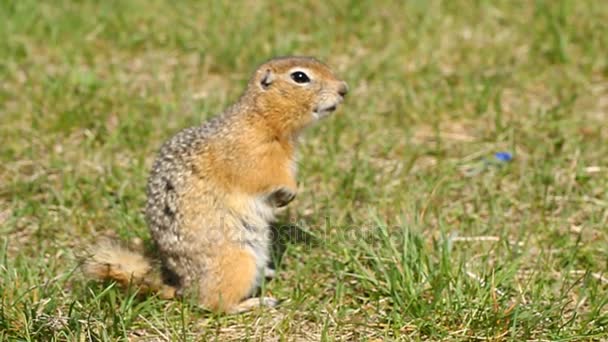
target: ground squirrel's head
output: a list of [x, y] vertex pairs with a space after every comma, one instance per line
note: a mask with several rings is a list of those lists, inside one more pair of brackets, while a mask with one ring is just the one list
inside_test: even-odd
[[337, 109], [338, 105], [342, 102], [348, 90], [347, 84], [336, 77], [328, 66], [311, 57], [283, 57], [273, 59], [263, 64], [257, 69], [250, 82], [248, 90], [254, 98], [260, 112], [281, 129], [287, 132], [296, 132], [311, 123], [328, 115]]

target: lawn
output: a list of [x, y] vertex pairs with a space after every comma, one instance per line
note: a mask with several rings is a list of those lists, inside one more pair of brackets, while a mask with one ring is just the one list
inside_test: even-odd
[[[324, 1], [288, 2], [241, 1], [221, 2], [139, 0], [69, 1], [3, 0], [0, 9], [0, 340], [42, 341], [129, 340], [345, 340], [514, 340], [608, 340], [608, 13], [608, 2], [597, 0]], [[277, 226], [276, 279], [267, 282], [261, 292], [283, 300], [281, 306], [240, 315], [214, 315], [196, 306], [193, 300], [169, 301], [86, 280], [78, 267], [84, 250], [102, 236], [112, 235], [131, 244], [152, 247], [142, 213], [146, 176], [160, 144], [184, 127], [196, 125], [219, 112], [239, 96], [256, 65], [276, 55], [313, 55], [331, 65], [350, 85], [350, 93], [339, 112], [308, 130], [302, 139], [298, 196]], [[496, 152], [510, 152], [511, 161], [497, 159]]]

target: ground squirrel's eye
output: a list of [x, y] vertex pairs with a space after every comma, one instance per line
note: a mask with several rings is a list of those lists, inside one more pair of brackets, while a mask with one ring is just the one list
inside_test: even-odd
[[310, 79], [305, 73], [300, 71], [297, 71], [290, 74], [291, 78], [297, 83], [301, 84], [310, 82]]

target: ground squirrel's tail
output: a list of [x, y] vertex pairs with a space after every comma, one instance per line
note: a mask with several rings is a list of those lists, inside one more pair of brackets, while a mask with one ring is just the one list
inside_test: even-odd
[[83, 265], [83, 270], [86, 275], [94, 279], [105, 281], [106, 280], [112, 280], [124, 287], [133, 286], [143, 293], [158, 293], [161, 298], [168, 299], [175, 297], [175, 288], [164, 283], [157, 267], [155, 267], [153, 262], [141, 254], [130, 250], [114, 242], [107, 240], [103, 240], [89, 250], [89, 254]]

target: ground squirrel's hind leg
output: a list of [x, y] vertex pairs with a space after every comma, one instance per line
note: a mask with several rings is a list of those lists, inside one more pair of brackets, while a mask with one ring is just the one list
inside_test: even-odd
[[243, 313], [254, 309], [260, 307], [276, 307], [280, 302], [276, 299], [272, 297], [256, 297], [254, 298], [250, 298], [243, 301], [233, 308], [229, 313]]
[[214, 264], [209, 273], [210, 280], [210, 284], [201, 288], [200, 299], [203, 306], [208, 309], [215, 311], [230, 313], [238, 313], [250, 310], [255, 307], [264, 306], [275, 306], [279, 301], [269, 297], [245, 299], [256, 289], [258, 272], [253, 254], [248, 250], [238, 246], [221, 246], [221, 253], [213, 260]]

